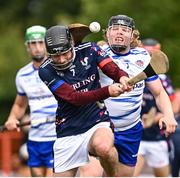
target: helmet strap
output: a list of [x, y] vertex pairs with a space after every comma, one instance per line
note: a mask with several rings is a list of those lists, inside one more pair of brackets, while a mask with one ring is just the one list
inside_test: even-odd
[[38, 56], [33, 56], [32, 59], [33, 61], [40, 62], [44, 59], [45, 56], [40, 55]]
[[51, 64], [56, 70], [60, 71], [68, 69], [71, 67], [75, 58], [75, 51], [73, 47], [72, 49], [72, 55], [73, 55], [71, 59], [65, 63], [62, 64], [58, 63], [51, 62]]

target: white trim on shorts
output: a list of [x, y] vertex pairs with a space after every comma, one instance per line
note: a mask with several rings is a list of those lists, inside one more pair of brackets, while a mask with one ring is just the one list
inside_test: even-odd
[[54, 172], [57, 173], [63, 172], [71, 169], [79, 167], [85, 165], [89, 162], [88, 144], [91, 138], [95, 131], [99, 128], [107, 128], [111, 129], [110, 126], [110, 122], [101, 122], [94, 126], [84, 133], [72, 136], [63, 137], [61, 138], [57, 138], [54, 144], [53, 151], [54, 149]]
[[149, 166], [153, 168], [160, 168], [169, 165], [169, 155], [167, 142], [164, 140], [160, 141], [142, 141], [141, 140], [139, 149], [138, 154], [143, 156], [145, 159], [148, 165]]

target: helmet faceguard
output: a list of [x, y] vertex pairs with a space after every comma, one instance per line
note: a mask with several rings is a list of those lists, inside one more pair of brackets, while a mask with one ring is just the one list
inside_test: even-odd
[[70, 48], [69, 50], [62, 53], [60, 54], [63, 54], [71, 50], [72, 52], [72, 57], [69, 61], [68, 59], [67, 62], [63, 63], [57, 63], [53, 62], [51, 63], [53, 67], [57, 70], [61, 70], [59, 71], [64, 70], [65, 70], [71, 67], [75, 58], [75, 52], [74, 48]]
[[60, 26], [54, 26], [47, 30], [47, 32], [45, 38], [45, 43], [47, 51], [50, 57], [51, 56], [62, 55], [70, 51], [71, 49], [72, 53], [72, 58], [65, 63], [54, 63], [53, 61], [52, 65], [58, 70], [64, 70], [70, 67], [71, 66], [73, 61], [75, 57], [75, 52], [73, 48], [73, 44], [71, 35], [69, 31], [68, 27], [58, 25]]
[[[46, 31], [46, 28], [42, 26], [36, 25], [31, 27], [30, 27], [26, 30], [25, 37], [25, 45], [27, 45], [31, 43], [38, 42], [44, 42], [45, 35]], [[43, 60], [45, 56], [45, 52], [41, 53], [43, 54], [40, 54], [33, 56], [32, 57], [33, 60], [39, 62]]]
[[135, 27], [134, 20], [131, 18], [125, 15], [119, 15], [115, 16], [112, 16], [109, 21], [108, 26], [108, 31], [107, 36], [109, 45], [113, 52], [118, 54], [127, 49], [127, 48], [131, 42], [132, 38], [132, 33]]

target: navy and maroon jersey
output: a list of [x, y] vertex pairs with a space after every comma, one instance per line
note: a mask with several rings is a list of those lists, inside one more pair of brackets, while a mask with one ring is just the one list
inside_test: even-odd
[[[163, 133], [164, 132], [160, 131], [159, 126], [158, 124], [155, 124], [150, 127], [143, 130], [142, 140], [151, 141], [165, 140], [167, 139]], [[156, 107], [156, 108], [159, 113], [159, 110], [157, 106], [154, 98], [150, 91], [149, 91], [147, 87], [145, 87], [143, 97], [143, 101], [141, 115], [148, 113], [152, 107]], [[173, 100], [174, 98], [174, 90], [170, 80], [169, 77], [164, 74], [160, 74], [162, 75], [158, 75], [160, 79], [163, 86], [167, 93], [170, 98], [170, 100]]]
[[[87, 102], [83, 101], [80, 97], [78, 99], [81, 103], [75, 103], [70, 99], [73, 91], [69, 92], [61, 86], [69, 84], [74, 91], [82, 94], [87, 91], [91, 91], [96, 89], [100, 89], [98, 67], [103, 68], [107, 63], [111, 63], [112, 61], [107, 54], [100, 49], [95, 43], [88, 43], [83, 43], [78, 46], [74, 48], [75, 52], [75, 58], [72, 65], [69, 69], [63, 70], [55, 70], [52, 64], [52, 59], [47, 59], [41, 66], [39, 72], [40, 77], [46, 85], [47, 85], [58, 101], [58, 106], [56, 114], [56, 127], [57, 137], [61, 137], [79, 134], [83, 133], [98, 123], [104, 121], [109, 121], [109, 117], [105, 107], [100, 107], [98, 102], [94, 102], [97, 100], [91, 102]], [[105, 98], [109, 97], [108, 87], [104, 87], [103, 92], [99, 92], [97, 97], [94, 92], [91, 96], [95, 98], [101, 99], [105, 96]], [[101, 94], [104, 95], [102, 98], [100, 96]], [[82, 103], [85, 102], [85, 104]]]

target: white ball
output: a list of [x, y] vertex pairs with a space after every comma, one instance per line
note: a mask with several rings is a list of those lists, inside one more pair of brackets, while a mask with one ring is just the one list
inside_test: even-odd
[[99, 23], [97, 22], [92, 22], [91, 24], [90, 22], [89, 28], [91, 32], [96, 33], [100, 31], [101, 27]]

